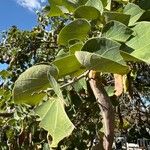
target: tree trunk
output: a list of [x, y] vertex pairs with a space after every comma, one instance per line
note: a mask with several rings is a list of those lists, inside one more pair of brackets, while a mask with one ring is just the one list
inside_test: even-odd
[[[93, 71], [90, 71], [89, 75], [90, 81], [89, 81], [91, 88], [98, 103], [101, 110], [101, 112], [103, 119], [103, 124], [105, 131], [104, 130], [103, 143], [103, 149], [105, 150], [111, 150], [114, 138], [114, 113], [113, 108], [108, 95], [103, 86], [101, 82], [101, 80], [99, 74]], [[102, 149], [98, 149], [101, 150], [103, 150]]]

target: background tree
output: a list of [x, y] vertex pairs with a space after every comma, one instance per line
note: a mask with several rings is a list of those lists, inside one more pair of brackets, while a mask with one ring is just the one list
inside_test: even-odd
[[[148, 107], [149, 101], [149, 84], [150, 77], [148, 65], [150, 61], [149, 44], [149, 36], [148, 34], [150, 25], [148, 15], [149, 1], [131, 1], [135, 3], [128, 3], [128, 1], [91, 0], [79, 1], [57, 1], [49, 0], [50, 6], [46, 6], [44, 10], [38, 14], [39, 25], [31, 31], [21, 31], [13, 26], [8, 32], [3, 34], [0, 47], [1, 63], [6, 63], [9, 65], [7, 70], [1, 71], [1, 114], [0, 112], [2, 129], [1, 134], [1, 148], [6, 149], [15, 149], [19, 148], [30, 149], [49, 149], [48, 147], [56, 147], [58, 143], [57, 149], [111, 149], [115, 125], [116, 132], [124, 132], [129, 129], [128, 135], [129, 140], [135, 140], [139, 137], [148, 137], [148, 133], [142, 129], [149, 128], [149, 111]], [[137, 136], [133, 138], [133, 130], [135, 126], [140, 127]], [[46, 32], [45, 27], [50, 24], [50, 30]], [[41, 117], [37, 119], [35, 113]], [[19, 105], [14, 103], [21, 103], [24, 105]], [[114, 124], [114, 114], [116, 120]]]

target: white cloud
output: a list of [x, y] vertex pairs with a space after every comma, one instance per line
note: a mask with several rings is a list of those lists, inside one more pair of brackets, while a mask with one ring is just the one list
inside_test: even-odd
[[29, 9], [31, 11], [37, 10], [41, 9], [42, 5], [42, 3], [45, 3], [47, 1], [45, 0], [16, 0], [18, 4], [25, 8]]

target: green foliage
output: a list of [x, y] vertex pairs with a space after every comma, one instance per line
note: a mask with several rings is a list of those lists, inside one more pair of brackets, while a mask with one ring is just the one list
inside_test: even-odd
[[95, 8], [91, 6], [81, 6], [77, 8], [74, 12], [74, 17], [77, 18], [84, 18], [88, 20], [92, 20], [96, 19], [100, 16], [100, 12]]
[[135, 24], [140, 18], [144, 12], [144, 10], [142, 10], [139, 6], [132, 3], [128, 3], [125, 7], [123, 11], [124, 11], [125, 14], [131, 15], [129, 22], [129, 26], [131, 26]]
[[52, 136], [52, 140], [51, 147], [57, 147], [58, 144], [64, 137], [69, 136], [74, 128], [74, 126], [69, 119], [64, 109], [64, 105], [60, 99], [61, 98], [53, 98], [49, 100], [36, 108], [35, 112], [39, 115], [41, 119], [40, 126], [46, 130], [47, 130], [50, 135]]
[[74, 44], [69, 47], [69, 50], [70, 54], [74, 54], [76, 51], [80, 51], [83, 45], [83, 43], [82, 42], [78, 42]]
[[57, 77], [58, 73], [58, 71], [54, 66], [46, 65], [37, 65], [28, 69], [21, 75], [19, 77], [15, 83], [13, 91], [13, 96], [15, 103], [25, 103], [34, 105], [39, 103], [45, 95], [44, 93], [39, 93], [43, 90], [45, 90], [49, 87], [48, 80], [48, 73], [50, 73], [54, 76]]
[[86, 4], [84, 5], [86, 6], [90, 6], [95, 8], [102, 13], [103, 11], [103, 5], [101, 1], [99, 0], [88, 0]]
[[104, 14], [106, 22], [108, 22], [114, 20], [118, 21], [126, 25], [130, 24], [129, 23], [130, 17], [131, 16], [123, 13], [117, 12], [113, 12], [105, 11]]
[[129, 28], [123, 24], [117, 21], [112, 21], [108, 23], [107, 23], [104, 27], [102, 31], [102, 36], [108, 38], [121, 42], [126, 42], [130, 36], [131, 36], [133, 31]]
[[71, 12], [75, 9], [76, 3], [73, 2], [75, 1], [63, 0], [59, 0], [53, 1], [55, 0], [49, 0], [50, 5], [50, 9], [48, 15], [49, 17], [58, 16], [64, 16], [64, 14], [69, 12], [70, 11]]
[[58, 43], [61, 45], [67, 45], [70, 40], [85, 40], [90, 29], [90, 25], [89, 22], [84, 19], [77, 19], [66, 26], [60, 31], [58, 39]]
[[[129, 119], [127, 117], [132, 110], [133, 106], [137, 109], [141, 106], [140, 104], [144, 105], [143, 100], [143, 96], [147, 101], [149, 92], [149, 67], [141, 62], [150, 63], [150, 37], [149, 33], [150, 28], [149, 17], [143, 15], [149, 12], [149, 2], [145, 0], [141, 1], [133, 1], [136, 3], [130, 3], [124, 0], [117, 1], [103, 0], [85, 0], [81, 1], [73, 0], [49, 0], [50, 6], [47, 6], [38, 16], [39, 25], [31, 31], [21, 31], [13, 26], [4, 36], [6, 41], [1, 41], [0, 46], [0, 63], [8, 63], [8, 69], [0, 72], [1, 77], [0, 94], [0, 112], [8, 111], [8, 107], [14, 118], [0, 120], [1, 126], [3, 126], [5, 136], [1, 136], [6, 142], [0, 144], [3, 148], [10, 149], [7, 144], [9, 140], [11, 148], [18, 149], [36, 149], [38, 144], [43, 148], [48, 149], [48, 147], [59, 147], [56, 149], [92, 149], [94, 146], [94, 141], [99, 138], [98, 132], [102, 127], [100, 112], [98, 105], [87, 81], [87, 75], [82, 74], [87, 70], [94, 70], [101, 73], [102, 81], [114, 107], [120, 107], [125, 119]], [[126, 75], [129, 86], [129, 91], [116, 98], [114, 88], [114, 73], [119, 74]], [[31, 107], [28, 105], [34, 105], [34, 112], [40, 117], [37, 122], [37, 117], [33, 112], [33, 106]], [[46, 31], [45, 27], [51, 23], [50, 31]], [[27, 141], [30, 134], [33, 138], [32, 142]], [[129, 100], [129, 97], [133, 99], [132, 104]], [[16, 104], [30, 104], [19, 106]], [[48, 142], [46, 136], [48, 131]], [[144, 106], [142, 108], [147, 112]], [[139, 64], [132, 62], [140, 62]], [[38, 126], [39, 123], [41, 128]]]
[[79, 7], [74, 11], [74, 17], [77, 18], [84, 18], [90, 20], [98, 19], [102, 13], [103, 11], [103, 5], [101, 1], [99, 0], [93, 0], [95, 1], [91, 0], [88, 0], [86, 4]]
[[67, 75], [72, 74], [80, 70], [81, 66], [80, 63], [79, 63], [74, 55], [70, 55], [63, 57], [54, 61], [53, 63], [56, 67], [57, 65], [57, 67], [59, 71], [59, 76], [58, 74], [59, 78], [65, 77], [63, 76]]
[[57, 97], [63, 102], [64, 102], [64, 99], [59, 85], [55, 79], [50, 73], [48, 76], [48, 77], [50, 84], [54, 91]]
[[130, 55], [131, 55], [137, 58], [138, 59], [143, 61], [149, 64], [150, 62], [150, 53], [149, 49], [150, 45], [149, 42], [150, 40], [149, 35], [150, 29], [149, 31], [150, 23], [148, 22], [139, 22], [133, 29], [133, 30], [135, 33], [134, 37], [132, 38], [131, 39], [131, 40], [126, 43], [133, 51], [131, 51]]
[[[90, 70], [94, 70], [104, 72], [116, 73], [120, 74], [124, 74], [128, 72], [128, 68], [122, 58], [119, 51], [120, 44], [111, 40], [104, 38], [95, 38], [88, 40], [82, 48], [82, 51], [79, 51], [75, 53], [76, 56], [79, 62], [88, 69]], [[87, 51], [88, 52], [83, 52], [83, 51]]]

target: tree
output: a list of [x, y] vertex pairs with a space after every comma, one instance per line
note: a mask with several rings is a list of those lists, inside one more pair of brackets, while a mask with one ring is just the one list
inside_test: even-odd
[[[1, 72], [3, 80], [7, 79], [7, 85], [4, 81], [1, 86], [3, 102], [6, 106], [13, 105], [10, 107], [16, 109], [13, 113], [18, 116], [18, 110], [23, 119], [17, 119], [23, 121], [23, 127], [18, 129], [18, 133], [21, 130], [19, 138], [19, 146], [25, 143], [26, 135], [31, 137], [35, 136], [26, 125], [30, 122], [37, 123], [34, 127], [38, 128], [38, 123], [43, 130], [43, 138], [46, 142], [45, 129], [47, 132], [47, 139], [51, 148], [74, 149], [101, 149], [110, 150], [114, 139], [115, 119], [120, 122], [118, 127], [121, 131], [125, 129], [124, 124], [125, 121], [130, 122], [132, 118], [126, 117], [130, 110], [135, 110], [131, 116], [137, 118], [137, 122], [144, 121], [149, 123], [149, 110], [146, 108], [148, 95], [143, 92], [149, 91], [149, 65], [150, 61], [149, 42], [149, 29], [150, 25], [148, 16], [148, 1], [130, 3], [127, 1], [94, 0], [74, 1], [67, 0], [57, 1], [49, 0], [50, 6], [46, 6], [39, 18], [39, 25], [31, 31], [21, 31], [14, 27], [10, 29], [6, 35], [5, 40], [1, 42], [1, 61], [9, 64], [9, 70]], [[50, 31], [45, 31], [45, 27], [49, 24], [51, 25]], [[33, 110], [39, 117], [40, 123], [37, 122]], [[31, 138], [29, 144], [30, 148], [34, 146]], [[26, 106], [14, 105], [13, 101], [18, 104], [27, 104]], [[5, 92], [9, 92], [9, 97], [6, 96]], [[1, 116], [6, 116], [3, 112]], [[26, 109], [19, 111], [20, 108]], [[12, 98], [10, 93], [12, 89]], [[26, 114], [30, 112], [31, 116]], [[77, 139], [81, 139], [80, 143]], [[142, 69], [145, 69], [144, 73]], [[8, 103], [6, 104], [6, 98]], [[15, 118], [15, 124], [17, 123]]]

